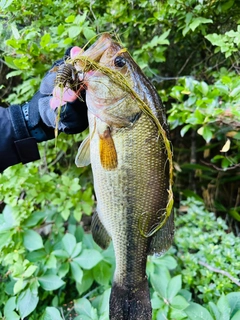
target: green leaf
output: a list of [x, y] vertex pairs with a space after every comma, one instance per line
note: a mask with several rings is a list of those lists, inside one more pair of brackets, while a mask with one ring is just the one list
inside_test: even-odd
[[239, 320], [240, 318], [240, 310], [238, 311], [237, 311], [231, 319], [232, 320]]
[[7, 315], [6, 313], [4, 319], [7, 320], [20, 320], [20, 316], [14, 311], [9, 312]]
[[13, 312], [16, 307], [16, 297], [10, 297], [12, 298], [8, 299], [4, 307], [4, 315], [7, 316], [11, 313]]
[[167, 268], [166, 267], [162, 267], [158, 269], [156, 274], [151, 274], [150, 279], [152, 285], [154, 289], [154, 290], [158, 292], [162, 298], [167, 298], [167, 291], [168, 285], [171, 279], [170, 274]]
[[23, 241], [25, 248], [31, 251], [37, 250], [43, 247], [43, 242], [41, 237], [36, 231], [32, 230], [25, 230], [23, 234]]
[[211, 138], [212, 140], [213, 134], [209, 127], [207, 126], [202, 126], [204, 127], [199, 128], [197, 132], [199, 132], [197, 133], [203, 136], [203, 138], [207, 141], [205, 142], [210, 142]]
[[103, 294], [101, 295], [98, 307], [99, 314], [101, 315], [108, 311], [109, 309], [109, 301], [111, 290], [111, 288], [110, 288], [106, 290], [105, 290]]
[[72, 275], [76, 282], [80, 284], [81, 284], [83, 275], [83, 272], [79, 265], [74, 261], [70, 261], [72, 262], [70, 263]]
[[92, 38], [96, 36], [96, 34], [91, 28], [85, 27], [84, 26], [83, 31], [84, 36], [87, 40], [91, 40]]
[[75, 19], [76, 16], [75, 15], [72, 15], [68, 16], [65, 20], [65, 22], [70, 23], [72, 23]]
[[81, 33], [82, 29], [82, 27], [78, 26], [72, 26], [68, 28], [68, 33], [70, 38], [75, 38]]
[[157, 265], [166, 267], [170, 270], [174, 270], [177, 266], [176, 258], [175, 260], [172, 256], [165, 254], [167, 255], [165, 255], [161, 257], [154, 257], [154, 255], [151, 259], [155, 265], [156, 263]]
[[175, 296], [174, 296], [171, 302], [171, 307], [179, 310], [183, 310], [189, 306], [189, 304], [185, 298], [179, 295]]
[[93, 270], [93, 274], [94, 278], [99, 284], [104, 285], [108, 285], [111, 279], [112, 274], [111, 270], [111, 266], [107, 263], [104, 261], [102, 261], [96, 265]]
[[27, 282], [22, 279], [24, 278], [21, 278], [17, 280], [14, 285], [13, 290], [14, 294], [16, 294], [23, 290], [26, 286]]
[[51, 274], [47, 275], [43, 275], [43, 276], [38, 278], [38, 280], [41, 286], [44, 290], [49, 291], [55, 290], [59, 288], [65, 284], [65, 282], [61, 280], [61, 278], [55, 275], [50, 275]]
[[10, 79], [9, 78], [17, 76], [23, 73], [23, 71], [21, 70], [17, 70], [9, 72], [6, 76], [6, 79]]
[[63, 246], [65, 250], [69, 255], [70, 256], [71, 256], [73, 252], [76, 245], [76, 240], [75, 236], [69, 233], [68, 233], [66, 234], [65, 234], [62, 240]]
[[53, 307], [47, 307], [44, 313], [42, 318], [40, 319], [43, 320], [61, 320], [63, 319], [60, 314], [60, 313], [57, 308]]
[[239, 309], [240, 311], [240, 292], [233, 292], [228, 294], [227, 294], [226, 298], [227, 298], [229, 305], [231, 309], [231, 316], [233, 316]]
[[189, 125], [186, 125], [181, 129], [180, 134], [182, 138], [186, 133], [192, 126], [193, 125], [187, 124]]
[[85, 315], [90, 317], [91, 320], [91, 311], [92, 307], [91, 304], [88, 299], [84, 298], [81, 298], [74, 301], [74, 308], [77, 313], [81, 315]]
[[218, 299], [217, 306], [218, 308], [221, 313], [221, 317], [224, 319], [230, 319], [231, 308], [230, 307], [227, 299], [225, 295], [223, 293], [222, 295], [219, 300]]
[[78, 243], [77, 243], [71, 255], [72, 259], [73, 258], [77, 257], [80, 253], [82, 249], [82, 243], [80, 242]]
[[14, 0], [1, 0], [0, 3], [0, 7], [2, 10], [5, 9], [11, 5]]
[[167, 299], [171, 302], [172, 300], [177, 294], [181, 289], [182, 285], [182, 279], [181, 275], [178, 275], [172, 278], [171, 279], [168, 284], [167, 291]]
[[22, 292], [19, 296], [17, 300], [17, 308], [19, 312], [22, 319], [28, 316], [36, 307], [38, 303], [39, 299], [40, 298], [36, 295], [32, 293], [30, 289], [25, 290], [27, 291]]
[[37, 267], [38, 266], [32, 265], [31, 265], [24, 271], [23, 276], [25, 278], [30, 278], [28, 277], [32, 276], [32, 274], [36, 271]]
[[194, 18], [194, 19], [189, 25], [189, 27], [193, 32], [199, 25], [209, 23], [213, 23], [213, 20], [212, 19], [208, 19], [201, 17], [197, 17], [199, 18]]
[[46, 47], [49, 43], [51, 40], [51, 35], [49, 33], [45, 33], [47, 34], [44, 34], [41, 38], [40, 44], [42, 48]]
[[191, 302], [190, 305], [183, 311], [188, 315], [189, 319], [190, 320], [214, 320], [211, 315], [207, 309], [203, 307], [198, 304]]
[[236, 95], [240, 94], [240, 84], [239, 86], [235, 88], [230, 92], [230, 96], [233, 97], [238, 96]]
[[217, 307], [214, 303], [210, 301], [209, 304], [210, 311], [213, 316], [214, 314], [214, 318], [216, 319], [220, 319], [220, 312]]
[[77, 289], [80, 295], [81, 295], [89, 289], [92, 285], [94, 281], [93, 274], [92, 275], [92, 270], [86, 270], [83, 275], [82, 282], [80, 285], [77, 283], [76, 284]]
[[103, 258], [103, 257], [100, 252], [94, 249], [84, 249], [79, 257], [73, 259], [73, 261], [77, 262], [83, 269], [91, 269], [100, 262]]

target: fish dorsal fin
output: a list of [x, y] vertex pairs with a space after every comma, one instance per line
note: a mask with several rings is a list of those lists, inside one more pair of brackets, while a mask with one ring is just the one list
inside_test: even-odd
[[77, 155], [75, 159], [75, 163], [77, 167], [83, 167], [89, 165], [91, 161], [90, 160], [90, 135], [88, 135], [83, 141], [79, 147]]
[[170, 247], [172, 243], [174, 234], [174, 215], [173, 211], [172, 211], [167, 221], [162, 228], [160, 228], [156, 233], [155, 232], [151, 238], [151, 241], [148, 253], [150, 255], [156, 254], [157, 255], [161, 255], [167, 251]]
[[108, 234], [105, 228], [100, 220], [98, 215], [97, 212], [95, 212], [92, 218], [91, 228], [92, 234], [94, 240], [102, 249], [106, 249], [108, 247], [111, 240], [111, 238]]
[[114, 142], [112, 137], [111, 134], [110, 128], [106, 123], [98, 121], [97, 124], [97, 130], [99, 137], [99, 147], [100, 159], [102, 167], [107, 170], [112, 170], [116, 168], [118, 163], [117, 159], [117, 155]]

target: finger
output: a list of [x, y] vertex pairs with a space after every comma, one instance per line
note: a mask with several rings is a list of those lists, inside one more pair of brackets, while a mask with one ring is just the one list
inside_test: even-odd
[[56, 109], [60, 107], [65, 104], [67, 103], [61, 99], [54, 97], [53, 96], [50, 100], [49, 104], [50, 104], [51, 109], [55, 110]]
[[75, 58], [75, 57], [81, 53], [83, 53], [84, 50], [79, 47], [75, 46], [71, 49], [70, 54], [71, 59]]
[[40, 86], [40, 92], [43, 94], [47, 95], [52, 93], [53, 89], [55, 84], [56, 72], [49, 72], [43, 79]]

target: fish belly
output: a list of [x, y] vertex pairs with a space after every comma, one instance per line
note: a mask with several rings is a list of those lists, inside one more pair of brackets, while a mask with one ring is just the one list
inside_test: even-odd
[[99, 137], [97, 133], [92, 134], [91, 145], [91, 161], [94, 180], [94, 185], [97, 201], [97, 210], [100, 220], [111, 237], [113, 242], [116, 260], [116, 268], [114, 276], [114, 282], [122, 286], [134, 288], [146, 278], [146, 262], [150, 241], [150, 237], [144, 237], [140, 231], [146, 234], [150, 232], [159, 223], [159, 219], [163, 213], [166, 206], [167, 198], [168, 178], [167, 157], [164, 146], [158, 134], [157, 129], [148, 116], [143, 113], [133, 126], [119, 129], [112, 136], [115, 146], [118, 164], [116, 168], [112, 170], [106, 170], [102, 167], [99, 155]]

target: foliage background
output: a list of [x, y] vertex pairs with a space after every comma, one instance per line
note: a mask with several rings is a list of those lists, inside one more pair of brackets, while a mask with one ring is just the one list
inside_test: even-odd
[[[167, 110], [175, 161], [175, 186], [176, 234], [173, 246], [167, 255], [161, 258], [149, 257], [147, 270], [151, 289], [154, 319], [240, 319], [239, 271], [240, 175], [239, 171], [240, 145], [240, 91], [239, 68], [240, 26], [240, 8], [237, 0], [200, 0], [130, 1], [120, 2], [116, 0], [90, 1], [85, 0], [69, 1], [56, 0], [30, 1], [0, 0], [1, 99], [3, 104], [22, 103], [30, 99], [36, 91], [44, 74], [55, 60], [62, 57], [67, 47], [74, 45], [82, 46], [96, 35], [105, 31], [112, 32], [120, 39], [156, 87]], [[90, 217], [94, 207], [94, 201], [91, 172], [89, 168], [80, 169], [75, 167], [74, 160], [79, 143], [85, 137], [85, 133], [73, 136], [59, 135], [56, 146], [53, 141], [40, 144], [41, 160], [24, 166], [18, 165], [8, 169], [0, 176], [1, 207], [0, 240], [1, 254], [0, 310], [2, 319], [108, 319], [108, 301], [112, 274], [114, 269], [114, 256], [112, 247], [103, 252], [93, 241], [89, 232]]]

